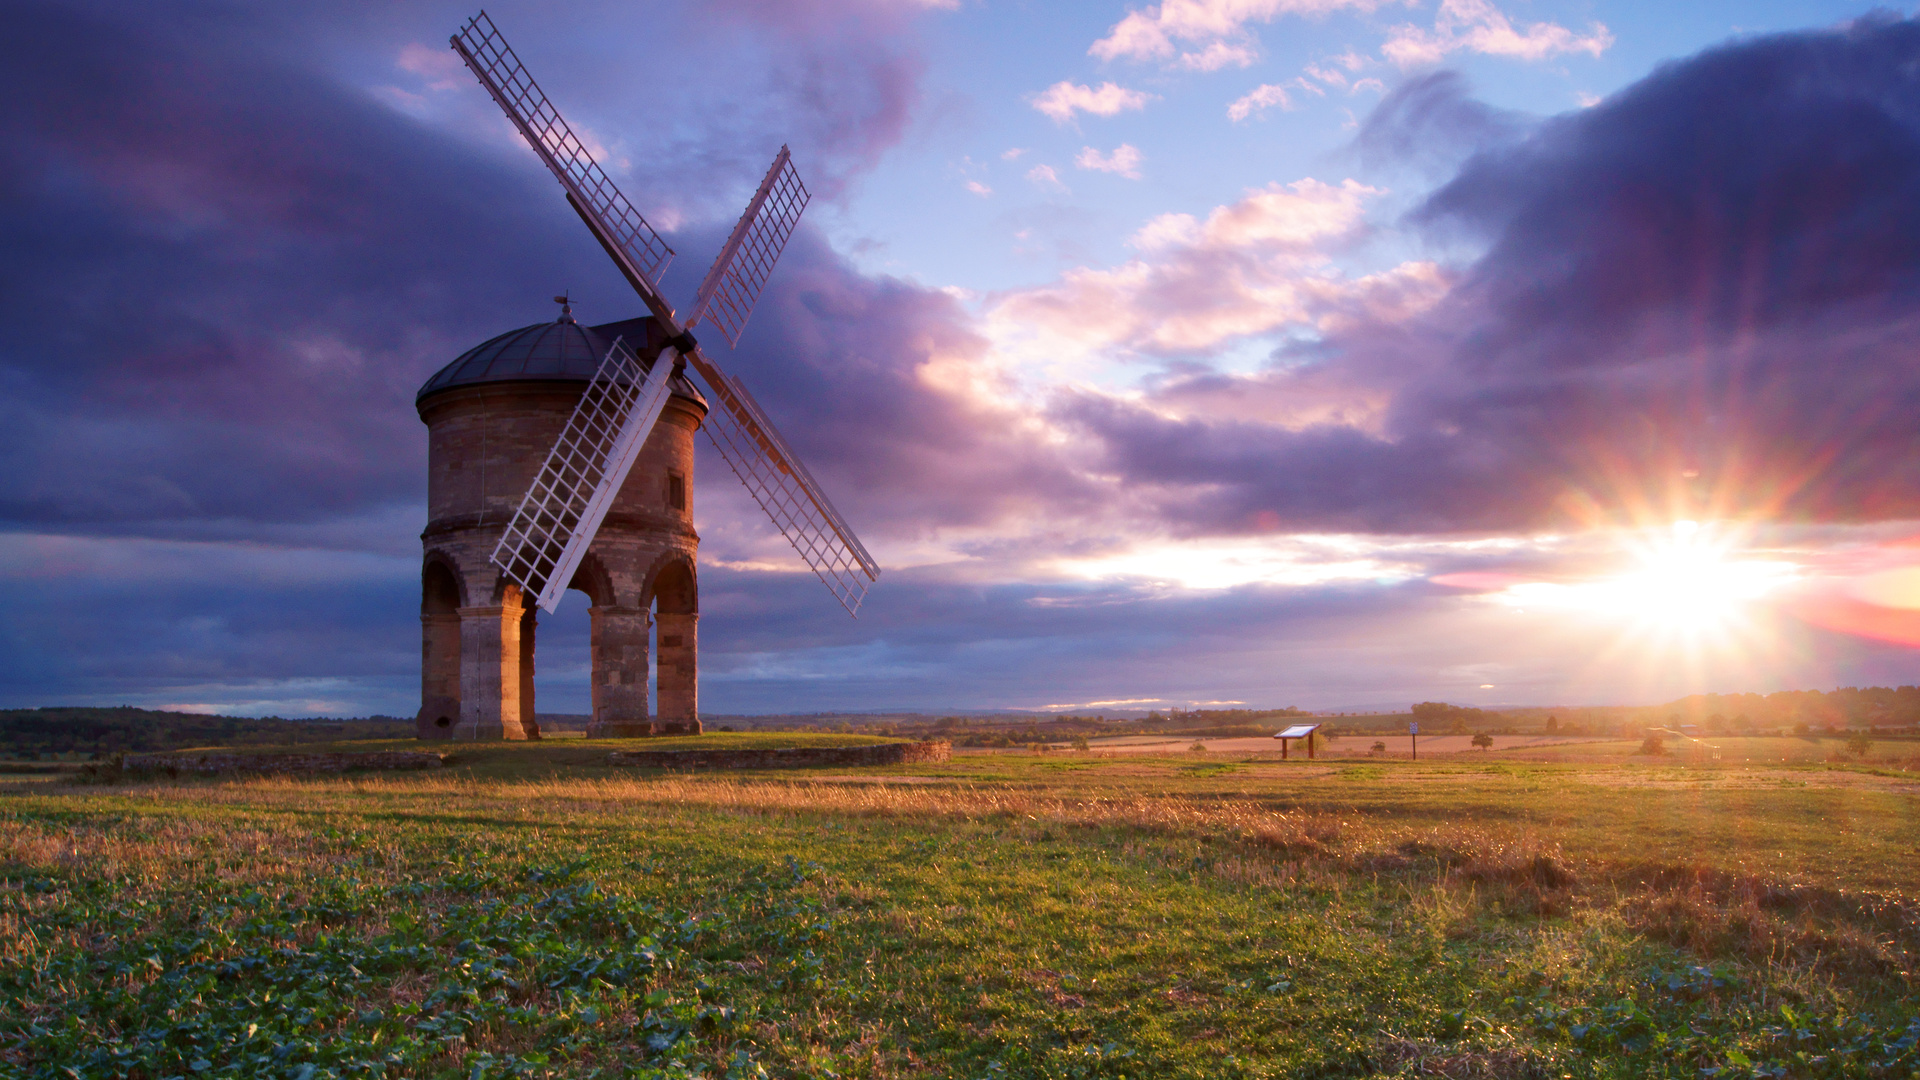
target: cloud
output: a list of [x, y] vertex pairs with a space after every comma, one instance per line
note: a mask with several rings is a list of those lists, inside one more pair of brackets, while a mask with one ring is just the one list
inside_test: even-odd
[[[1104, 60], [1125, 59], [1162, 61], [1187, 70], [1211, 71], [1230, 66], [1248, 67], [1257, 57], [1257, 39], [1247, 27], [1286, 16], [1321, 18], [1343, 10], [1367, 15], [1388, 5], [1386, 0], [1172, 0], [1131, 12], [1090, 47], [1089, 54]], [[1490, 0], [1443, 0], [1431, 30], [1404, 23], [1391, 28], [1381, 54], [1402, 69], [1434, 63], [1459, 50], [1532, 61], [1580, 52], [1597, 57], [1613, 44], [1612, 32], [1596, 21], [1584, 36], [1552, 22], [1532, 23], [1522, 31]], [[1308, 67], [1308, 76], [1345, 89], [1347, 79], [1323, 64]], [[1351, 52], [1341, 59], [1358, 59]]]
[[1059, 178], [1057, 173], [1051, 166], [1042, 164], [1030, 169], [1026, 174], [1026, 178], [1036, 186], [1049, 191], [1059, 193], [1066, 193], [1070, 190]]
[[1059, 123], [1069, 122], [1077, 111], [1094, 115], [1111, 116], [1123, 112], [1143, 109], [1152, 98], [1149, 94], [1120, 87], [1109, 81], [1097, 88], [1061, 81], [1029, 99], [1034, 108]]
[[989, 186], [978, 181], [970, 180], [966, 182], [965, 188], [971, 193], [984, 198], [989, 197], [993, 194], [993, 189]]
[[396, 60], [396, 67], [421, 77], [428, 88], [437, 91], [464, 89], [471, 77], [460, 57], [449, 49], [436, 46], [432, 47], [416, 42], [408, 42], [400, 51]]
[[[483, 338], [554, 314], [545, 297], [571, 287], [578, 311], [611, 320], [639, 306], [524, 147], [503, 136], [491, 102], [469, 81], [475, 114], [404, 114], [285, 42], [306, 37], [266, 10], [182, 28], [173, 22], [32, 6], [0, 42], [0, 83], [23, 103], [0, 120], [0, 313], [14, 329], [0, 348], [0, 533], [112, 546], [142, 571], [122, 581], [97, 558], [73, 579], [45, 580], [21, 599], [0, 684], [43, 701], [111, 698], [146, 703], [317, 700], [321, 683], [368, 698], [417, 691], [417, 639], [411, 644], [426, 441], [411, 399], [428, 374]], [[871, 540], [988, 522], [1049, 492], [1073, 502], [1061, 470], [1000, 414], [966, 362], [977, 343], [958, 304], [941, 292], [859, 276], [802, 224], [734, 362]], [[800, 33], [785, 43], [827, 70], [816, 79], [791, 65], [782, 110], [823, 91], [850, 95], [795, 129], [795, 152], [817, 193], [885, 142], [914, 94], [904, 40], [864, 55], [858, 35], [823, 41]], [[714, 109], [713, 127], [686, 126], [642, 168], [676, 160], [686, 171], [620, 177], [629, 192], [700, 207], [715, 174], [751, 185], [775, 141], [740, 138], [757, 120]], [[668, 293], [686, 296], [740, 205], [729, 191], [712, 221], [669, 239], [692, 254], [669, 270]], [[316, 546], [375, 553], [416, 569], [370, 581], [308, 553]], [[591, 79], [605, 69], [587, 64], [563, 104], [578, 123], [632, 131], [595, 113]], [[715, 549], [757, 551], [769, 529], [753, 515], [709, 537]], [[849, 380], [794, 418], [813, 360]], [[791, 386], [754, 369], [755, 342], [773, 338]], [[804, 421], [814, 415], [857, 426], [861, 437], [836, 445]], [[151, 545], [211, 542], [197, 570]], [[528, 61], [543, 51], [537, 23], [513, 39]], [[899, 439], [913, 446], [887, 463], [867, 456]], [[725, 468], [706, 462], [711, 494], [724, 492]], [[130, 632], [152, 646], [115, 648], [105, 639]], [[399, 43], [367, 47], [389, 71]], [[235, 558], [233, 544], [271, 550], [260, 558]], [[736, 172], [737, 141], [748, 143], [752, 163]], [[206, 568], [228, 575], [217, 588], [202, 587]], [[313, 629], [263, 635], [270, 622]], [[302, 566], [333, 580], [294, 579]], [[423, 79], [445, 74], [422, 58]]]
[[1438, 177], [1450, 176], [1471, 154], [1516, 140], [1532, 128], [1533, 122], [1518, 114], [1490, 107], [1472, 97], [1467, 80], [1456, 72], [1441, 70], [1411, 77], [1394, 88], [1366, 118], [1352, 144], [1364, 166], [1372, 170], [1406, 163]]
[[[736, 215], [776, 148], [787, 142], [815, 197], [836, 202], [903, 134], [922, 98], [924, 24], [938, 17], [934, 5], [867, 0], [836, 3], [723, 0], [702, 4], [671, 0], [640, 11], [615, 5], [574, 9], [566, 19], [530, 18], [496, 11], [496, 22], [573, 128], [596, 131], [616, 161], [600, 160], [649, 217], [695, 221]], [[375, 91], [441, 130], [491, 145], [504, 156], [525, 155], [525, 148], [472, 77], [459, 67], [454, 92], [442, 91], [446, 59], [457, 59], [439, 35], [421, 45], [421, 18], [350, 0], [359, 23], [328, 22], [322, 12], [257, 14], [221, 28], [236, 41], [276, 55], [283, 38], [332, 38], [344, 54], [363, 49], [392, 23], [405, 28], [406, 39], [392, 42], [402, 70], [420, 75], [417, 84]], [[645, 65], [628, 64], [632, 41], [673, 40], [675, 48]], [[292, 65], [318, 67], [325, 49], [288, 53]], [[708, 77], [716, 69], [730, 72], [725, 80]], [[466, 16], [461, 12], [442, 31], [442, 35]], [[315, 25], [286, 25], [304, 18]]]
[[1189, 70], [1209, 72], [1230, 66], [1247, 67], [1254, 63], [1257, 58], [1256, 52], [1251, 46], [1215, 41], [1199, 52], [1184, 54], [1180, 59], [1180, 66]]
[[[1116, 329], [1104, 344], [1189, 345], [1311, 321], [1320, 334], [1276, 349], [1271, 371], [1171, 379], [1134, 397], [1085, 393], [1056, 414], [1108, 455], [1102, 467], [1165, 516], [1196, 529], [1504, 532], [1687, 518], [1870, 522], [1920, 518], [1920, 464], [1909, 419], [1920, 398], [1908, 344], [1920, 329], [1920, 118], [1907, 104], [1908, 73], [1920, 59], [1920, 25], [1880, 18], [1836, 30], [1746, 39], [1670, 65], [1598, 104], [1482, 144], [1406, 223], [1430, 236], [1485, 251], [1423, 289], [1322, 315], [1313, 279], [1268, 262], [1276, 284], [1244, 293], [1263, 302], [1242, 307], [1234, 274], [1213, 275], [1204, 299], [1167, 307], [1175, 269], [1214, 254], [1195, 222], [1167, 219], [1149, 231], [1178, 258], [1078, 276], [1034, 297], [1010, 298], [1064, 333], [1096, 312]], [[1441, 81], [1384, 104], [1373, 134], [1400, 130], [1420, 100], [1440, 109], [1439, 129], [1482, 139], [1484, 128]], [[1299, 386], [1329, 401], [1315, 423], [1209, 414], [1208, 400], [1285, 400]], [[1310, 266], [1320, 244], [1288, 253]]]
[[1320, 62], [1308, 65], [1304, 70], [1305, 75], [1322, 83], [1341, 89], [1350, 89], [1352, 75], [1365, 69], [1372, 61], [1349, 49], [1345, 54], [1326, 58]]
[[1104, 154], [1092, 147], [1084, 147], [1075, 158], [1075, 165], [1081, 169], [1114, 173], [1130, 179], [1139, 179], [1141, 175], [1137, 169], [1143, 158], [1139, 150], [1132, 145], [1123, 143], [1109, 154]]
[[1209, 71], [1231, 64], [1245, 67], [1255, 58], [1247, 23], [1268, 22], [1286, 15], [1321, 17], [1341, 10], [1372, 12], [1386, 0], [1168, 0], [1160, 4], [1131, 12], [1089, 48], [1089, 54], [1101, 59], [1176, 60], [1183, 67]]
[[1295, 107], [1285, 87], [1274, 84], [1263, 84], [1231, 104], [1226, 112], [1233, 122], [1240, 122], [1254, 114], [1275, 106], [1289, 112]]
[[[636, 304], [517, 137], [475, 141], [462, 122], [402, 115], [313, 61], [313, 49], [282, 50], [273, 44], [311, 31], [265, 10], [182, 29], [170, 18], [99, 20], [82, 9], [25, 8], [0, 50], [0, 81], [24, 103], [0, 121], [0, 233], [8, 250], [0, 312], [17, 329], [0, 355], [0, 517], [13, 527], [203, 535], [376, 516], [420, 500], [422, 433], [410, 401], [419, 382], [467, 346], [518, 323], [550, 317], [543, 298], [566, 286], [612, 318]], [[891, 137], [915, 94], [904, 42], [869, 47], [843, 18], [830, 41], [798, 33], [787, 45], [842, 71], [792, 83], [754, 108], [795, 109], [814, 92], [837, 86], [851, 106], [801, 126], [794, 144], [813, 190], [831, 189]], [[743, 130], [728, 121], [646, 157], [687, 167], [666, 190], [693, 203]], [[381, 63], [421, 74], [421, 93], [447, 82], [449, 49], [372, 45]], [[752, 148], [715, 215], [729, 222], [776, 140], [742, 140]], [[464, 72], [463, 94], [493, 134], [504, 126], [492, 104]], [[516, 29], [515, 44], [529, 60], [546, 53], [537, 23]], [[568, 109], [580, 123], [597, 120], [590, 95], [572, 93]]]
[[[1424, 699], [1493, 682], [1505, 693], [1658, 694], [1659, 681], [1580, 684], [1563, 660], [1596, 644], [1553, 622], [1524, 623], [1403, 573], [1485, 569], [1465, 546], [1509, 537], [1502, 558], [1520, 559], [1539, 531], [1686, 513], [1822, 522], [1849, 538], [1920, 516], [1913, 339], [1920, 333], [1920, 129], [1910, 95], [1920, 31], [1883, 18], [1832, 31], [1751, 38], [1670, 65], [1586, 110], [1510, 126], [1445, 79], [1412, 78], [1370, 118], [1359, 140], [1389, 162], [1424, 161], [1447, 181], [1383, 238], [1380, 189], [1353, 181], [1267, 184], [1209, 212], [1155, 216], [1132, 236], [1132, 258], [989, 299], [984, 320], [949, 293], [857, 270], [803, 223], [728, 369], [743, 377], [888, 570], [857, 624], [839, 615], [808, 574], [751, 569], [792, 563], [790, 549], [702, 449], [703, 700], [718, 709], [1122, 700]], [[0, 41], [0, 82], [20, 106], [0, 120], [0, 318], [0, 569], [15, 604], [0, 633], [0, 682], [13, 705], [57, 701], [350, 703], [400, 712], [417, 689], [414, 565], [425, 445], [410, 396], [427, 374], [485, 336], [552, 315], [544, 297], [572, 287], [584, 313], [633, 314], [632, 296], [477, 90], [434, 90], [445, 73], [394, 65], [417, 36], [286, 8], [173, 21], [32, 6]], [[685, 296], [783, 131], [817, 191], [840, 191], [899, 137], [919, 98], [921, 59], [906, 5], [804, 3], [661, 9], [688, 46], [643, 71], [619, 62], [619, 43], [509, 27], [524, 55], [584, 56], [551, 76], [570, 116], [631, 162], [622, 186], [685, 216], [667, 291]], [[1840, 682], [1906, 677], [1911, 651], [1847, 652], [1811, 633], [1782, 639]], [[313, 36], [350, 22], [371, 70], [423, 103], [409, 113], [314, 59]], [[660, 149], [622, 144], [653, 113], [693, 118]], [[1122, 389], [1073, 376], [1086, 357], [1150, 369]], [[1426, 242], [1471, 254], [1450, 265], [1379, 258]], [[754, 73], [739, 87], [689, 77], [727, 60]], [[1170, 63], [1232, 36], [1171, 38]], [[1392, 663], [1351, 648], [1357, 638], [1394, 642]], [[1527, 627], [1494, 670], [1484, 645]]]
[[1434, 281], [1431, 269], [1411, 266], [1352, 281], [1329, 271], [1327, 252], [1364, 234], [1363, 207], [1379, 191], [1350, 180], [1337, 185], [1310, 180], [1249, 191], [1241, 201], [1214, 209], [1203, 222], [1185, 214], [1161, 215], [1142, 226], [1131, 241], [1141, 255], [1115, 268], [1070, 270], [1058, 284], [1008, 293], [989, 312], [988, 329], [1003, 346], [1037, 358], [1049, 355], [1055, 362], [1117, 350], [1158, 355], [1206, 353], [1241, 337], [1271, 333], [1287, 326], [1312, 326], [1375, 291]]
[[[744, 380], [868, 544], [887, 557], [938, 537], [1011, 527], [1035, 515], [1096, 513], [1100, 493], [1054, 446], [989, 357], [989, 346], [960, 302], [944, 291], [859, 274], [813, 230], [797, 231], [728, 370]], [[791, 561], [791, 550], [717, 459], [703, 458], [700, 468], [703, 558]], [[952, 559], [952, 552], [933, 543], [938, 558]]]
[[1353, 94], [1363, 90], [1384, 91], [1384, 85], [1376, 78], [1351, 79], [1350, 73], [1363, 70], [1371, 61], [1350, 52], [1306, 67], [1303, 75], [1279, 84], [1263, 84], [1228, 105], [1227, 114], [1235, 124], [1275, 106], [1290, 112], [1296, 108], [1292, 94], [1298, 92], [1326, 98], [1329, 88]]
[[1437, 63], [1452, 52], [1462, 50], [1529, 61], [1535, 61], [1572, 53], [1585, 53], [1597, 58], [1614, 43], [1613, 34], [1603, 25], [1595, 21], [1583, 37], [1557, 24], [1545, 22], [1530, 24], [1523, 34], [1488, 0], [1443, 0], [1433, 29], [1429, 32], [1407, 23], [1393, 28], [1381, 54], [1401, 68]]
[[[245, 543], [190, 543], [0, 532], [0, 578], [13, 600], [14, 624], [0, 631], [0, 703], [9, 708], [58, 703], [131, 704], [162, 708], [179, 701], [210, 702], [223, 710], [286, 715], [408, 713], [418, 704], [417, 633], [395, 616], [395, 600], [418, 586], [415, 558]], [[112, 618], [89, 617], [110, 610]]]

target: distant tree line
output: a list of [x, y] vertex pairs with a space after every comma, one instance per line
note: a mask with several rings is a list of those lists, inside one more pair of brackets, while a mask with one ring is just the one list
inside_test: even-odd
[[1414, 704], [1410, 711], [1413, 720], [1427, 726], [1429, 733], [1436, 734], [1444, 732], [1459, 733], [1505, 719], [1499, 714], [1471, 707], [1453, 705], [1442, 702], [1427, 701]]
[[414, 733], [414, 721], [384, 716], [347, 720], [232, 717], [131, 708], [62, 707], [0, 711], [0, 755], [17, 760], [104, 756], [127, 751], [152, 751], [204, 746], [268, 745], [409, 737]]
[[1706, 726], [1718, 720], [1717, 726], [1733, 731], [1743, 727], [1904, 727], [1920, 724], [1920, 686], [1891, 687], [1844, 687], [1829, 691], [1782, 691], [1763, 695], [1757, 693], [1692, 695], [1663, 706], [1661, 712], [1678, 716], [1683, 722]]

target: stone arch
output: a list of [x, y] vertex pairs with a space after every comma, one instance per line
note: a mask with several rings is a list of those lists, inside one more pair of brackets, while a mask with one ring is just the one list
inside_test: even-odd
[[568, 588], [583, 592], [595, 607], [614, 606], [616, 596], [612, 576], [602, 559], [590, 549], [585, 555]]
[[457, 614], [459, 608], [466, 606], [465, 583], [455, 560], [444, 552], [430, 551], [425, 558], [422, 569], [422, 614]]
[[500, 573], [489, 564], [487, 570], [492, 573], [492, 586], [490, 596], [490, 604], [498, 606], [513, 606], [519, 608], [529, 608], [533, 606], [534, 597], [505, 574]]
[[461, 608], [465, 606], [465, 583], [454, 560], [444, 552], [429, 551], [422, 565], [421, 621], [422, 625], [422, 673], [421, 706], [416, 718], [417, 732], [420, 738], [451, 738], [461, 715]]
[[652, 735], [654, 726], [648, 716], [647, 685], [650, 618], [644, 607], [637, 604], [634, 576], [627, 564], [632, 555], [617, 548], [609, 552], [588, 550], [571, 586], [586, 592], [592, 602], [590, 610], [591, 685], [593, 717], [588, 726], [588, 737], [620, 738]]
[[697, 580], [693, 559], [682, 553], [671, 553], [656, 564], [650, 577], [648, 592], [655, 608], [658, 727], [662, 733], [697, 733], [701, 730], [697, 702], [697, 637], [698, 603]]
[[692, 559], [681, 553], [670, 553], [659, 558], [650, 569], [644, 606], [655, 607], [660, 614], [698, 615], [697, 569]]

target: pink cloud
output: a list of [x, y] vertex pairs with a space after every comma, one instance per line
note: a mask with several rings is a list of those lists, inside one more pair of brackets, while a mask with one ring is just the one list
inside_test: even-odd
[[430, 90], [443, 91], [461, 88], [471, 80], [457, 54], [444, 47], [432, 47], [415, 42], [402, 47], [395, 62], [398, 67], [423, 79]]
[[1082, 268], [1067, 272], [1057, 284], [1005, 295], [989, 315], [989, 323], [1009, 335], [1039, 339], [1046, 347], [1096, 352], [1111, 349], [1164, 353], [1214, 349], [1234, 339], [1332, 319], [1385, 316], [1422, 309], [1445, 291], [1446, 283], [1430, 264], [1411, 263], [1380, 274], [1350, 280], [1329, 270], [1327, 251], [1363, 234], [1365, 202], [1381, 192], [1351, 180], [1335, 185], [1309, 179], [1250, 191], [1241, 201], [1216, 208], [1203, 222], [1185, 214], [1161, 215], [1142, 226], [1131, 242], [1142, 254], [1122, 265], [1104, 269]]
[[1104, 154], [1092, 147], [1086, 147], [1076, 156], [1075, 163], [1081, 169], [1109, 172], [1131, 179], [1139, 179], [1141, 175], [1137, 168], [1143, 159], [1141, 152], [1134, 146], [1123, 143], [1109, 154]]
[[1111, 82], [1104, 83], [1098, 88], [1075, 84], [1063, 80], [1031, 98], [1032, 107], [1061, 124], [1070, 121], [1076, 112], [1085, 112], [1093, 115], [1110, 116], [1123, 112], [1143, 109], [1153, 96], [1142, 92], [1123, 88]]
[[1557, 24], [1546, 22], [1533, 23], [1523, 32], [1516, 30], [1509, 19], [1488, 0], [1443, 0], [1433, 31], [1425, 31], [1409, 24], [1395, 27], [1381, 51], [1389, 60], [1403, 68], [1438, 62], [1448, 54], [1460, 50], [1530, 61], [1535, 61], [1570, 53], [1585, 53], [1598, 58], [1614, 41], [1613, 34], [1603, 25], [1595, 21], [1585, 37]]
[[1229, 119], [1239, 122], [1256, 113], [1277, 105], [1284, 111], [1290, 111], [1295, 107], [1286, 88], [1276, 84], [1264, 84], [1231, 104], [1227, 111]]
[[1064, 193], [1069, 190], [1065, 184], [1059, 178], [1057, 173], [1051, 166], [1042, 164], [1034, 167], [1026, 173], [1026, 178], [1035, 185], [1046, 190]]
[[1228, 66], [1249, 67], [1257, 60], [1257, 51], [1249, 45], [1215, 41], [1201, 51], [1183, 54], [1180, 60], [1180, 66], [1189, 70], [1214, 71]]
[[1089, 48], [1089, 54], [1101, 59], [1172, 60], [1189, 69], [1214, 70], [1232, 63], [1247, 67], [1255, 56], [1247, 23], [1268, 22], [1285, 15], [1320, 17], [1342, 10], [1370, 12], [1383, 5], [1384, 0], [1167, 0], [1160, 4], [1131, 12]]

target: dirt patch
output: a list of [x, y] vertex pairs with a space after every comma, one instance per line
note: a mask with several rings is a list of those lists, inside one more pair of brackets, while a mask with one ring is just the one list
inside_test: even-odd
[[1531, 1052], [1520, 1048], [1476, 1049], [1440, 1043], [1433, 1040], [1389, 1037], [1379, 1044], [1379, 1057], [1389, 1070], [1423, 1076], [1435, 1076], [1466, 1080], [1470, 1078], [1488, 1078], [1498, 1080], [1551, 1076]]

